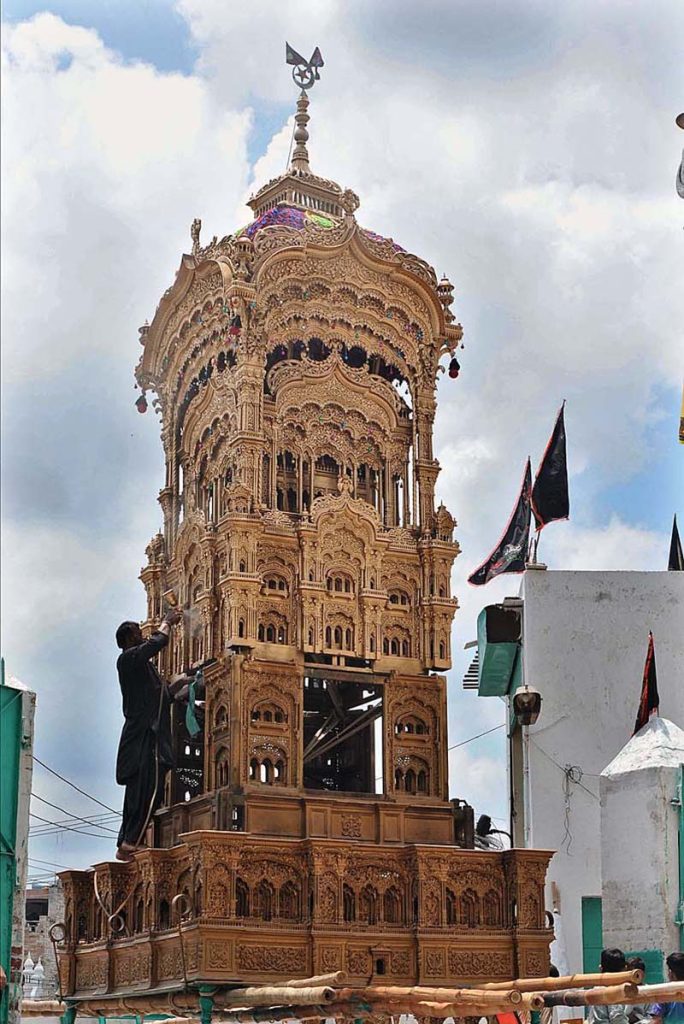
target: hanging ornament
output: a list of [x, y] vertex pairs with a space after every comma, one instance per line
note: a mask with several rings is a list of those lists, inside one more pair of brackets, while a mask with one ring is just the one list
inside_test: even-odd
[[460, 369], [460, 365], [455, 355], [451, 360], [449, 366], [448, 372], [450, 377], [454, 379], [459, 376]]
[[145, 394], [144, 392], [136, 399], [135, 404], [137, 409], [139, 413], [143, 414], [147, 412], [148, 405]]
[[230, 318], [229, 334], [233, 336], [239, 334], [242, 326], [241, 322], [241, 318], [239, 314], [236, 314]]

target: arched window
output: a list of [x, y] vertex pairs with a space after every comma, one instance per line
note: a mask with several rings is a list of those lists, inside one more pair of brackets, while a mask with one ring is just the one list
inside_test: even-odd
[[159, 904], [159, 915], [158, 917], [160, 930], [168, 929], [170, 925], [170, 906], [167, 900], [162, 899]]
[[402, 915], [401, 912], [401, 896], [398, 890], [394, 887], [390, 887], [385, 893], [383, 899], [383, 914], [385, 923], [390, 924], [400, 924]]
[[263, 624], [258, 625], [258, 640], [262, 642], [265, 640], [265, 629]]
[[285, 777], [285, 765], [283, 759], [279, 759], [275, 762], [274, 769], [274, 782], [277, 783], [284, 784], [286, 780]]
[[276, 639], [276, 633], [274, 625], [268, 625], [266, 629], [266, 641], [269, 642], [274, 643]]
[[259, 766], [258, 762], [255, 758], [251, 758], [249, 766], [249, 776], [250, 780], [256, 781], [258, 777], [259, 773]]
[[408, 640], [402, 640], [401, 649], [402, 657], [410, 657], [410, 648]]
[[446, 656], [446, 646], [444, 641], [440, 641], [439, 646], [439, 656], [441, 661], [445, 660]]
[[242, 559], [239, 563], [239, 572], [241, 573], [245, 573], [246, 571], [246, 562]]
[[447, 925], [455, 925], [457, 922], [457, 901], [454, 892], [449, 888], [446, 889], [446, 921]]
[[425, 794], [427, 791], [427, 773], [424, 769], [420, 769], [417, 774], [417, 792], [420, 794]]
[[394, 656], [399, 656], [399, 643], [397, 639], [393, 638], [390, 642], [390, 654]]
[[403, 777], [401, 772], [398, 768], [395, 771], [395, 789], [400, 790], [402, 787]]
[[337, 592], [342, 592], [343, 588], [343, 583], [342, 578], [336, 577], [334, 581], [334, 590]]
[[342, 630], [340, 626], [336, 626], [334, 629], [334, 644], [335, 648], [340, 649], [342, 648]]
[[271, 722], [273, 719], [273, 714], [271, 710], [267, 709], [263, 711], [263, 718], [264, 722]]
[[370, 637], [369, 644], [369, 648], [371, 653], [375, 653], [375, 636], [372, 634]]
[[347, 650], [352, 650], [353, 646], [352, 631], [350, 627], [345, 630], [345, 646]]
[[308, 631], [308, 645], [310, 646], [314, 646], [314, 631], [311, 627]]
[[285, 627], [281, 625], [278, 629], [277, 638], [277, 642], [280, 644], [287, 644], [287, 632]]
[[483, 924], [490, 927], [500, 927], [502, 923], [501, 916], [501, 901], [498, 893], [494, 890], [488, 890], [483, 897]]
[[236, 916], [239, 918], [245, 918], [250, 916], [250, 894], [249, 887], [241, 878], [237, 878], [236, 883]]
[[372, 886], [368, 885], [360, 892], [359, 903], [359, 920], [369, 925], [375, 925], [377, 922], [377, 892]]
[[471, 889], [466, 889], [460, 897], [460, 924], [469, 927], [476, 927], [479, 923], [479, 910], [477, 894]]
[[356, 900], [354, 891], [346, 883], [343, 887], [343, 913], [344, 921], [348, 923], [354, 922], [356, 918]]
[[329, 625], [325, 630], [325, 646], [329, 649], [332, 645], [332, 635], [331, 628]]
[[292, 881], [287, 881], [281, 886], [279, 894], [279, 917], [289, 920], [297, 920], [299, 916], [299, 893], [298, 889]]
[[245, 623], [243, 619], [240, 619], [238, 623], [238, 636], [241, 638], [245, 636]]
[[215, 728], [222, 728], [226, 726], [227, 722], [227, 711], [224, 705], [219, 705], [215, 713], [214, 722]]
[[135, 903], [134, 926], [134, 931], [138, 933], [142, 932], [144, 927], [144, 902], [142, 896], [140, 896]]
[[269, 921], [273, 918], [274, 904], [274, 890], [272, 885], [263, 878], [257, 887], [255, 894], [255, 916], [265, 921]]
[[383, 654], [388, 655], [389, 655], [390, 651], [389, 645], [389, 641], [386, 637], [383, 640]]
[[409, 768], [405, 775], [405, 787], [406, 791], [412, 794], [416, 794], [416, 775], [413, 769]]

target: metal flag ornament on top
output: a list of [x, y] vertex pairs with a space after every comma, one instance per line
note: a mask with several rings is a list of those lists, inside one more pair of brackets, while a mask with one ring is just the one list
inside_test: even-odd
[[304, 90], [309, 90], [320, 77], [319, 69], [325, 65], [319, 48], [316, 47], [308, 61], [304, 58], [286, 42], [286, 64], [293, 66], [292, 76], [296, 85]]

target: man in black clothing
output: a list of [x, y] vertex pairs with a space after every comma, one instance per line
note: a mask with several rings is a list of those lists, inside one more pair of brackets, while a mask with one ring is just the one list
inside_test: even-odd
[[150, 820], [161, 801], [165, 775], [173, 765], [170, 718], [170, 706], [174, 690], [185, 681], [183, 676], [169, 687], [162, 680], [151, 660], [168, 644], [171, 628], [183, 617], [179, 609], [172, 609], [167, 612], [158, 629], [145, 641], [138, 623], [128, 621], [121, 624], [116, 633], [116, 643], [123, 650], [116, 663], [123, 700], [124, 722], [117, 755], [116, 782], [125, 787], [122, 823], [117, 842], [117, 860], [128, 860], [141, 843]]

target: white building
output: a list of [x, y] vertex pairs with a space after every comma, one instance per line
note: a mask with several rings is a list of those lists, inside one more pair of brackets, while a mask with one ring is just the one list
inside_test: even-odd
[[[520, 598], [510, 600], [510, 609], [519, 616], [519, 637], [506, 644], [490, 643], [485, 636], [483, 611], [478, 631], [479, 687], [480, 695], [511, 694], [522, 682], [540, 691], [543, 699], [539, 720], [526, 731], [511, 717], [509, 756], [511, 831], [515, 845], [555, 850], [548, 872], [547, 907], [561, 910], [567, 963], [570, 971], [595, 970], [603, 943], [602, 924], [601, 815], [599, 780], [604, 769], [623, 748], [633, 733], [641, 687], [649, 630], [654, 633], [657, 671], [662, 715], [684, 725], [684, 572], [604, 572], [529, 570], [523, 575]], [[645, 842], [626, 818], [620, 842], [624, 858], [632, 858], [634, 848]], [[632, 953], [647, 949], [646, 936], [637, 944], [635, 933]], [[653, 872], [646, 868], [645, 886], [653, 883]], [[677, 888], [679, 871], [671, 883]]]
[[[684, 767], [684, 731], [665, 718], [654, 717], [627, 743], [601, 774], [600, 785], [601, 811], [601, 847], [603, 938], [607, 946], [643, 951], [661, 966], [668, 953], [679, 949], [683, 892], [680, 876], [680, 845], [683, 835], [682, 778]], [[626, 857], [624, 840], [626, 827], [633, 837]]]

